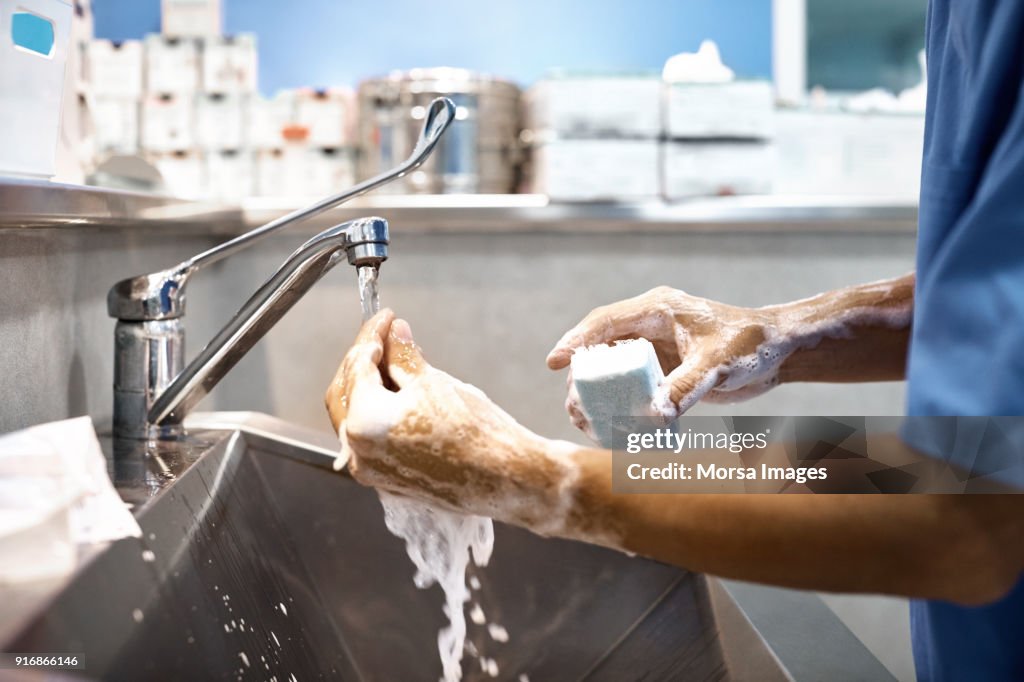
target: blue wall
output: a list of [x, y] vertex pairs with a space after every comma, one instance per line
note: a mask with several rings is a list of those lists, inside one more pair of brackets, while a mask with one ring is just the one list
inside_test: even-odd
[[[693, 51], [705, 37], [717, 40], [725, 61], [744, 77], [769, 77], [771, 73], [771, 0], [437, 0], [433, 3], [422, 0], [226, 0], [226, 32], [256, 32], [260, 41], [260, 88], [267, 95], [283, 87], [354, 84], [365, 77], [418, 66], [460, 66], [507, 77], [528, 85], [550, 68], [659, 70], [667, 57], [681, 51]], [[138, 38], [147, 32], [159, 32], [159, 0], [94, 0], [96, 36], [114, 39]]]

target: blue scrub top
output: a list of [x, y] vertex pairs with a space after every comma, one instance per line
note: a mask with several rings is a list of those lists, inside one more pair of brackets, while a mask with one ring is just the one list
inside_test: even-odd
[[[908, 367], [908, 413], [912, 415], [1024, 415], [1024, 0], [930, 0], [927, 25], [928, 96], [920, 205], [914, 321]], [[1007, 597], [994, 604], [974, 609], [936, 601], [916, 601], [911, 604], [913, 648], [920, 680], [1024, 680], [1024, 578]], [[928, 449], [909, 430], [904, 436], [912, 446]]]

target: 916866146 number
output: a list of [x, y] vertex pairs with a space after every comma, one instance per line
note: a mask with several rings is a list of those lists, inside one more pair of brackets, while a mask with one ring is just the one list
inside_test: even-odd
[[81, 654], [55, 653], [0, 653], [0, 669], [28, 668], [43, 669], [84, 669], [84, 658]]

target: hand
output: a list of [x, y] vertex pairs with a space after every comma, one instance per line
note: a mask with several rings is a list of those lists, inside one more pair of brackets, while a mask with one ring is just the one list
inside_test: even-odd
[[[732, 402], [759, 395], [776, 384], [778, 367], [795, 346], [793, 337], [781, 331], [776, 308], [751, 309], [732, 306], [697, 297], [666, 287], [658, 287], [636, 297], [595, 309], [558, 341], [546, 360], [550, 369], [560, 369], [569, 365], [572, 353], [579, 347], [643, 337], [652, 343], [667, 378], [654, 406], [668, 418], [678, 416], [702, 399], [715, 402]], [[580, 408], [570, 375], [567, 408], [574, 424], [585, 431], [589, 430], [587, 419]]]
[[385, 309], [364, 325], [326, 393], [327, 410], [348, 455], [349, 471], [358, 482], [421, 499], [452, 510], [482, 515], [526, 526], [538, 532], [555, 532], [564, 515], [563, 490], [572, 479], [573, 468], [563, 444], [538, 437], [499, 408], [478, 389], [428, 365], [415, 343], [408, 325]]

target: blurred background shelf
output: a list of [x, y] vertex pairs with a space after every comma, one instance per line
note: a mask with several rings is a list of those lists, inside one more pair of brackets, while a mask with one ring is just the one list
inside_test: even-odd
[[[912, 231], [916, 229], [917, 209], [913, 204], [882, 199], [853, 197], [747, 196], [701, 198], [672, 203], [657, 201], [602, 203], [557, 203], [540, 194], [514, 195], [423, 195], [364, 197], [315, 219], [306, 226], [310, 231], [363, 215], [377, 213], [391, 221], [393, 232], [504, 232], [537, 231], [558, 233], [599, 232], [660, 232], [732, 229], [765, 231], [846, 230], [860, 232]], [[264, 223], [297, 207], [294, 203], [280, 203], [270, 199], [250, 199], [241, 203], [245, 221], [252, 226]]]
[[[699, 198], [675, 203], [656, 201], [612, 203], [554, 203], [540, 194], [492, 195], [448, 195], [388, 195], [363, 197], [297, 227], [292, 232], [309, 235], [333, 224], [369, 214], [379, 214], [389, 220], [395, 233], [416, 232], [494, 233], [507, 232], [547, 232], [551, 233], [713, 231], [726, 229], [785, 232], [804, 231], [911, 232], [916, 229], [917, 209], [912, 203], [878, 198], [774, 195]], [[130, 191], [69, 185], [34, 180], [0, 179], [0, 229], [37, 228], [172, 228], [201, 234], [228, 235], [258, 226], [306, 204], [295, 199], [249, 198], [236, 205], [180, 199]]]

